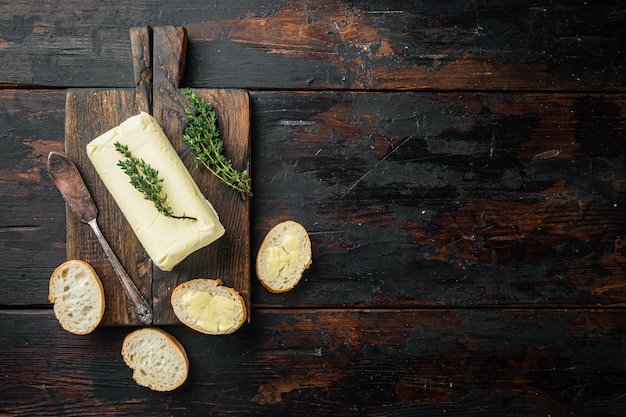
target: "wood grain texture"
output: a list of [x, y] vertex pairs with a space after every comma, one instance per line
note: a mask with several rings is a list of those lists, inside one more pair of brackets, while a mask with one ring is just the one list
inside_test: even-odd
[[165, 327], [185, 346], [191, 366], [188, 381], [175, 392], [157, 393], [136, 385], [120, 354], [123, 337], [131, 330], [120, 328], [100, 328], [88, 336], [74, 336], [63, 331], [50, 312], [0, 311], [0, 370], [3, 380], [0, 390], [0, 414], [10, 416], [89, 415], [112, 416], [136, 414], [157, 416], [190, 415], [388, 416], [466, 416], [539, 415], [588, 417], [626, 414], [626, 371], [623, 358], [624, 311], [590, 310], [559, 311], [477, 310], [343, 310], [255, 310], [255, 320], [232, 335], [215, 337], [200, 334], [182, 326]]
[[65, 260], [65, 204], [48, 176], [46, 165], [49, 151], [64, 152], [64, 113], [65, 91], [36, 91], [1, 89], [0, 94], [0, 193], [0, 278], [2, 290], [0, 290], [0, 305], [20, 305], [47, 304], [48, 281], [54, 268]]
[[136, 99], [140, 111], [152, 114], [153, 79], [152, 40], [152, 29], [149, 27], [135, 27], [130, 29], [130, 34], [133, 63], [133, 71], [135, 83]]
[[442, 93], [437, 94], [324, 92], [320, 93], [258, 92], [252, 93], [256, 193], [253, 203], [254, 247], [258, 247], [265, 232], [276, 222], [290, 218], [302, 223], [311, 234], [314, 262], [295, 291], [277, 296], [255, 287], [255, 304], [300, 306], [318, 304], [367, 306], [480, 305], [512, 305], [563, 306], [623, 305], [626, 295], [623, 280], [626, 264], [623, 238], [626, 234], [624, 207], [626, 103], [623, 96], [553, 95]]
[[234, 1], [227, 6], [198, 0], [185, 2], [185, 8], [172, 0], [160, 2], [158, 9], [149, 1], [134, 1], [131, 8], [122, 0], [111, 1], [106, 8], [94, 0], [77, 2], [19, 0], [0, 5], [0, 60], [0, 83], [58, 87], [133, 87], [133, 75], [128, 28], [138, 26], [185, 25], [189, 31], [192, 70], [186, 74], [187, 84], [196, 88], [294, 89], [509, 90], [594, 91], [623, 91], [626, 86], [625, 72], [626, 18], [619, 0], [583, 1], [520, 2], [512, 0], [485, 3], [472, 0], [457, 0], [445, 3], [428, 1], [360, 2], [348, 3], [340, 0]]

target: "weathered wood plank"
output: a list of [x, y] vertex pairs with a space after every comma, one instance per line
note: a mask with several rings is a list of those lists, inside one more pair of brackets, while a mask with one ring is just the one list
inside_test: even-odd
[[0, 292], [0, 303], [5, 305], [47, 303], [48, 279], [55, 266], [65, 260], [65, 210], [63, 201], [48, 176], [46, 165], [49, 151], [64, 152], [64, 91], [29, 91], [0, 89], [0, 191], [0, 277], [2, 288]]
[[0, 83], [62, 87], [133, 87], [133, 74], [128, 29], [135, 26], [184, 24], [189, 30], [190, 69], [185, 82], [196, 88], [299, 89], [505, 90], [534, 90], [621, 91], [625, 89], [626, 15], [619, 0], [541, 2], [529, 3], [510, 0], [478, 3], [472, 0], [458, 0], [451, 2], [357, 2], [349, 4], [341, 0], [228, 2], [228, 7], [196, 0], [181, 6], [175, 1], [164, 1], [156, 8], [152, 2], [134, 1], [132, 7], [118, 0], [102, 8], [99, 2], [20, 1], [0, 4]]
[[549, 95], [295, 93], [270, 92], [253, 94], [255, 188], [253, 249], [272, 224], [290, 217], [303, 223], [312, 235], [314, 263], [297, 289], [277, 297], [258, 288], [254, 290], [256, 303], [283, 305], [325, 304], [412, 305], [535, 304], [545, 306], [583, 303], [587, 305], [624, 303], [626, 296], [623, 280], [626, 264], [623, 238], [626, 234], [624, 181], [626, 177], [625, 97]]
[[62, 330], [50, 312], [0, 311], [0, 414], [11, 416], [69, 416], [133, 414], [194, 416], [202, 414], [221, 415], [359, 416], [363, 415], [482, 416], [522, 415], [589, 416], [624, 415], [626, 411], [626, 370], [622, 356], [626, 317], [624, 311], [570, 311], [444, 310], [325, 311], [255, 310], [252, 322], [230, 336], [206, 336], [183, 327], [166, 327], [184, 346], [190, 359], [190, 379], [179, 389], [170, 393], [155, 393], [136, 385], [120, 356], [121, 343], [129, 329], [102, 328], [87, 336], [70, 335]]
[[[253, 259], [265, 233], [278, 221], [290, 218], [302, 222], [311, 233], [314, 252], [313, 265], [296, 289], [282, 296], [266, 292], [253, 276], [252, 301], [255, 305], [305, 306], [318, 305], [425, 306], [522, 305], [537, 306], [607, 306], [625, 303], [626, 291], [623, 279], [626, 268], [626, 219], [623, 215], [626, 178], [626, 99], [623, 95], [517, 94], [345, 93], [251, 92], [253, 197], [251, 215], [251, 255]], [[0, 294], [0, 304], [46, 304], [48, 275], [63, 255], [63, 220], [57, 220], [55, 229], [35, 235], [13, 229], [0, 235], [6, 251], [0, 251], [0, 273], [11, 278]], [[27, 178], [1, 182], [3, 212], [17, 221], [2, 226], [32, 226], [31, 219], [47, 218], [49, 210], [56, 210], [56, 219], [62, 219], [62, 200], [45, 175], [45, 152], [36, 148], [34, 153], [13, 151], [2, 161], [10, 172], [37, 172]], [[52, 129], [63, 125], [62, 100], [58, 94], [21, 91], [3, 95], [12, 116], [7, 132], [17, 150], [37, 144], [41, 149]], [[45, 101], [47, 119], [31, 132], [21, 131], [18, 122], [27, 116], [19, 108], [36, 109], [38, 96]]]

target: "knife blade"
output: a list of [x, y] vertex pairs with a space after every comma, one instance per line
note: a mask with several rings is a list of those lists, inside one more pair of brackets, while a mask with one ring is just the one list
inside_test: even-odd
[[150, 325], [154, 319], [152, 309], [123, 267], [103, 235], [97, 223], [98, 210], [89, 191], [86, 186], [80, 173], [74, 164], [62, 154], [55, 152], [50, 152], [47, 165], [49, 174], [53, 182], [57, 187], [71, 210], [83, 223], [87, 223], [92, 229], [105, 252], [117, 276], [127, 295], [133, 309], [140, 322], [146, 325]]

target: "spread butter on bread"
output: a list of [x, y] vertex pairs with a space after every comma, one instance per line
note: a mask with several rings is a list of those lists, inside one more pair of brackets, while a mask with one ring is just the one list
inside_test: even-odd
[[222, 281], [218, 279], [197, 278], [178, 285], [173, 291], [171, 297], [171, 303], [175, 314], [182, 323], [199, 332], [212, 335], [229, 334], [234, 332], [242, 326], [247, 316], [246, 305], [240, 294], [234, 289], [223, 285]]
[[256, 265], [257, 278], [266, 289], [274, 293], [282, 293], [290, 290], [296, 286], [300, 280], [304, 271], [311, 265], [312, 259], [310, 239], [305, 228], [297, 222], [291, 221], [285, 221], [278, 224], [271, 229], [264, 239], [257, 254]]

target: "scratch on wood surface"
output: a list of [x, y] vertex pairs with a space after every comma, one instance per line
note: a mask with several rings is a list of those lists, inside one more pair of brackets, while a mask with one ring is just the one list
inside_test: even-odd
[[490, 158], [492, 158], [495, 151], [496, 145], [496, 141], [495, 132], [492, 131], [490, 145], [490, 150], [489, 154]]
[[262, 351], [262, 355], [292, 355], [315, 356], [322, 356], [323, 352], [322, 347], [318, 347], [313, 349], [280, 349], [266, 350]]
[[294, 120], [284, 119], [277, 122], [278, 125], [287, 126], [307, 126], [316, 124], [317, 122], [313, 121], [309, 121], [300, 119], [301, 120]]
[[544, 160], [554, 158], [561, 154], [561, 150], [557, 149], [553, 149], [543, 152], [539, 153], [532, 158], [533, 161], [538, 160]]
[[37, 231], [41, 229], [41, 225], [23, 225], [21, 226], [12, 226], [0, 227], [0, 233], [7, 232], [26, 232]]
[[360, 177], [349, 187], [342, 193], [342, 196], [346, 196], [349, 193], [361, 182], [374, 170], [382, 163], [401, 148], [403, 146], [411, 139], [416, 136], [412, 135], [403, 140], [399, 145], [392, 149], [371, 168], [369, 169]]
[[362, 12], [367, 15], [369, 14], [373, 15], [382, 14], [382, 15], [387, 14], [402, 14], [407, 12], [403, 10], [378, 10], [366, 11], [368, 10]]
[[625, 287], [626, 287], [626, 283], [620, 282], [621, 283], [616, 283], [599, 287], [592, 290], [592, 294], [595, 295], [601, 295], [608, 292], [613, 291], [620, 290]]

